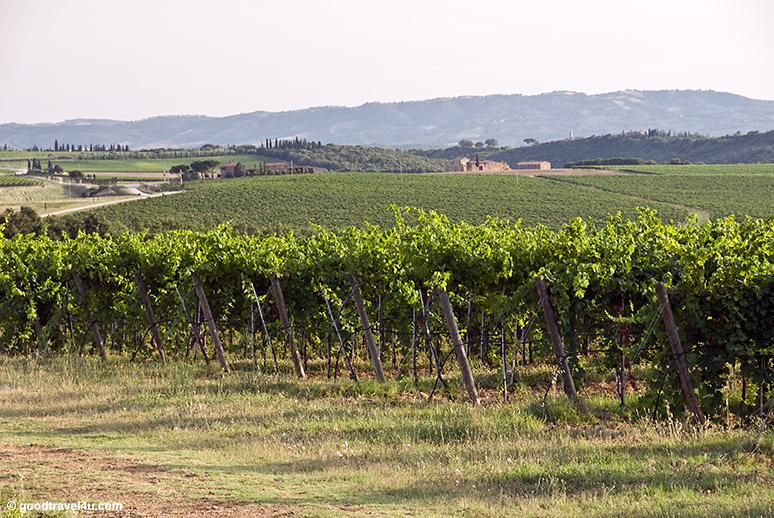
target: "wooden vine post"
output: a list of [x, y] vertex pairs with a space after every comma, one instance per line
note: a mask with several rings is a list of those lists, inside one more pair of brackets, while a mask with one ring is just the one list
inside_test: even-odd
[[655, 289], [665, 327], [672, 352], [677, 368], [680, 385], [688, 407], [692, 413], [695, 421], [701, 424], [704, 422], [704, 417], [699, 405], [698, 399], [691, 383], [690, 376], [685, 359], [685, 354], [683, 350], [669, 300], [665, 285], [661, 282], [655, 284]]
[[565, 395], [573, 397], [577, 395], [568, 362], [565, 348], [563, 344], [554, 312], [543, 276], [535, 276], [535, 282], [539, 297], [545, 317], [550, 337], [559, 368], [562, 374]]
[[151, 326], [151, 334], [155, 343], [157, 351], [162, 362], [165, 360], [165, 353], [163, 341], [152, 307], [150, 297], [144, 279], [140, 270], [137, 270], [135, 274], [136, 283], [145, 308], [146, 316], [148, 321]]
[[77, 271], [73, 270], [72, 275], [77, 289], [83, 301], [84, 307], [86, 308], [91, 330], [92, 332], [94, 344], [98, 351], [101, 359], [106, 359], [107, 355], [94, 314], [89, 308], [85, 288], [82, 279]]
[[44, 338], [43, 332], [43, 328], [41, 324], [39, 319], [37, 317], [33, 319], [32, 325], [33, 323], [33, 328], [36, 334], [38, 346], [41, 346]]
[[385, 382], [386, 380], [383, 370], [379, 352], [375, 344], [365, 307], [362, 299], [357, 281], [353, 274], [349, 272], [348, 276], [349, 282], [352, 288], [352, 292], [360, 319], [377, 379], [381, 382]]
[[460, 336], [455, 316], [453, 312], [447, 292], [443, 290], [439, 290], [440, 301], [444, 312], [458, 362], [462, 375], [463, 381], [473, 405], [478, 405], [480, 402], [476, 387], [465, 351], [465, 347]]
[[184, 299], [181, 295], [176, 285], [175, 290], [181, 303], [183, 310], [187, 320], [191, 326], [192, 331], [192, 335], [194, 342], [198, 345], [206, 364], [209, 364], [209, 358], [206, 352], [205, 347], [200, 338], [197, 328], [197, 326], [188, 309]]
[[209, 330], [213, 343], [216, 354], [222, 369], [225, 373], [229, 371], [229, 366], [222, 347], [212, 313], [205, 293], [203, 288], [201, 279], [196, 272], [191, 272], [194, 288], [200, 303], [204, 318]]
[[296, 375], [300, 379], [305, 379], [306, 375], [295, 342], [292, 329], [286, 309], [284, 298], [279, 281], [276, 275], [271, 275], [271, 284], [282, 325], [287, 335], [291, 357], [293, 362]]

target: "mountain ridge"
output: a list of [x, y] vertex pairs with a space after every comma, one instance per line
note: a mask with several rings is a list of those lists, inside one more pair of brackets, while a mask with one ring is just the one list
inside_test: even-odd
[[133, 149], [161, 147], [200, 147], [205, 144], [233, 145], [259, 143], [268, 138], [302, 138], [330, 143], [406, 148], [411, 147], [448, 147], [464, 139], [477, 141], [495, 138], [503, 145], [519, 145], [527, 138], [543, 141], [567, 138], [572, 132], [579, 137], [653, 128], [718, 136], [751, 131], [766, 131], [774, 129], [774, 101], [756, 100], [732, 93], [707, 90], [624, 90], [610, 93], [588, 95], [582, 92], [556, 91], [536, 95], [500, 94], [477, 96], [442, 97], [420, 101], [372, 102], [353, 107], [339, 106], [321, 106], [277, 112], [260, 111], [217, 117], [202, 115], [163, 115], [132, 121], [78, 118], [60, 122], [31, 124], [9, 123], [0, 125], [0, 144], [16, 148], [49, 147], [55, 141], [76, 145], [121, 143]]

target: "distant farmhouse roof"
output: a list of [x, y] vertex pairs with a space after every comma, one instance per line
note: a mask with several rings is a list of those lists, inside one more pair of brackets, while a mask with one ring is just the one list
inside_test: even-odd
[[459, 157], [446, 162], [446, 172], [465, 172], [488, 171], [503, 171], [511, 169], [506, 163], [487, 160], [477, 160], [473, 161], [466, 157]]

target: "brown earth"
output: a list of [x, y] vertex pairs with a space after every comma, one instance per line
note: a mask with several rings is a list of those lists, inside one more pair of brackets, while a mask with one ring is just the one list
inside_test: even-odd
[[120, 511], [83, 511], [68, 516], [131, 517], [188, 516], [193, 517], [244, 517], [255, 518], [292, 516], [300, 514], [300, 507], [288, 505], [260, 505], [193, 498], [183, 487], [195, 485], [198, 478], [207, 478], [206, 474], [194, 472], [170, 471], [159, 465], [138, 462], [109, 451], [84, 451], [54, 448], [36, 445], [0, 445], [0, 487], [21, 488], [17, 504], [23, 501], [28, 503], [61, 502], [120, 503], [124, 508]]

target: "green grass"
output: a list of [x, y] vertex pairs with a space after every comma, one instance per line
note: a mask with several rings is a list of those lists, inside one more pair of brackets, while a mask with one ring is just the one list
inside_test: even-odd
[[[628, 216], [634, 216], [640, 201], [609, 193], [590, 191], [583, 187], [524, 177], [489, 175], [418, 175], [382, 173], [330, 173], [315, 175], [286, 175], [227, 180], [194, 182], [187, 187], [191, 190], [166, 199], [142, 200], [132, 204], [98, 209], [104, 216], [133, 230], [177, 228], [202, 229], [229, 221], [249, 229], [281, 229], [308, 230], [311, 224], [333, 227], [360, 225], [365, 221], [384, 226], [393, 225], [394, 217], [388, 207], [393, 204], [438, 211], [455, 220], [464, 220], [472, 224], [482, 223], [490, 216], [513, 220], [522, 219], [526, 225], [545, 224], [556, 229], [576, 216], [604, 219], [608, 213], [620, 211]], [[664, 219], [684, 220], [688, 212], [659, 203], [651, 203]]]
[[[628, 517], [687, 516], [749, 517], [770, 516], [774, 510], [774, 436], [770, 430], [759, 437], [756, 429], [693, 428], [677, 421], [657, 425], [610, 416], [605, 409], [616, 406], [612, 400], [588, 399], [591, 413], [578, 421], [576, 407], [561, 396], [550, 396], [545, 404], [528, 392], [510, 404], [495, 403], [479, 407], [438, 396], [433, 402], [404, 382], [387, 383], [316, 380], [299, 382], [287, 377], [257, 374], [237, 362], [231, 374], [222, 375], [213, 368], [172, 361], [165, 366], [114, 357], [104, 364], [93, 358], [61, 357], [51, 359], [0, 358], [0, 447], [5, 453], [0, 480], [0, 499], [5, 501], [92, 500], [131, 502], [205, 502], [209, 504], [259, 505], [268, 511], [291, 511], [297, 516], [491, 516]], [[60, 457], [81, 463], [55, 462]]]

